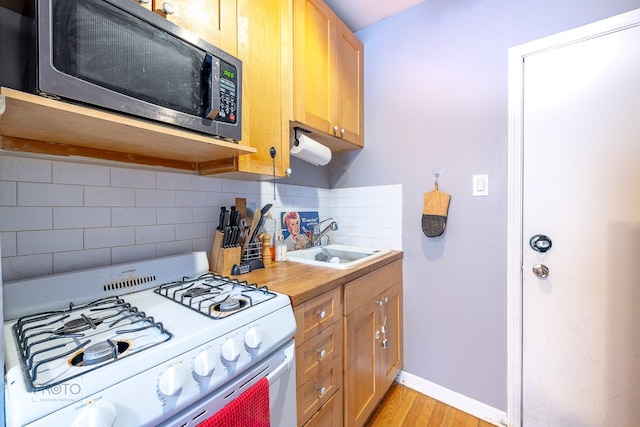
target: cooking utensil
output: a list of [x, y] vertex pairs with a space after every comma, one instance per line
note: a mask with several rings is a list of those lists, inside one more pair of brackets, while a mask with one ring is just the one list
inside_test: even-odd
[[224, 229], [224, 220], [226, 211], [226, 207], [224, 206], [222, 206], [220, 211], [219, 218], [219, 223], [217, 229], [218, 230], [222, 232]]
[[260, 221], [261, 217], [261, 211], [256, 211], [253, 216], [253, 219], [249, 228], [249, 231], [246, 238], [245, 239], [244, 244], [243, 242], [242, 252], [245, 253], [247, 245], [252, 242], [253, 242], [254, 235], [256, 234], [257, 227]]
[[249, 242], [252, 243], [257, 242], [258, 238], [259, 231], [261, 230], [264, 224], [264, 222], [266, 218], [266, 214], [270, 209], [272, 206], [272, 204], [266, 204], [260, 211], [260, 215], [258, 223], [255, 229], [250, 233], [250, 237]]

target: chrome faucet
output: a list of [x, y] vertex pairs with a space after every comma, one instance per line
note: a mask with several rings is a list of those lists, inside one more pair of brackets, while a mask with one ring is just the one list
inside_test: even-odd
[[[323, 237], [330, 231], [334, 231], [338, 230], [338, 226], [337, 222], [333, 221], [334, 218], [328, 218], [315, 225], [313, 229], [313, 233], [311, 241], [313, 246], [320, 246], [322, 237]], [[320, 230], [320, 226], [327, 221], [332, 221], [332, 222], [321, 231]]]

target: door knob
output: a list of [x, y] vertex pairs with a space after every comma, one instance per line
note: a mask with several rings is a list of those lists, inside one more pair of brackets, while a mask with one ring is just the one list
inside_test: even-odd
[[549, 274], [549, 269], [546, 265], [540, 264], [534, 264], [532, 268], [533, 273], [538, 277], [542, 279], [547, 278]]
[[545, 235], [539, 234], [531, 237], [529, 243], [531, 248], [536, 251], [544, 253], [551, 249], [552, 245], [551, 239]]

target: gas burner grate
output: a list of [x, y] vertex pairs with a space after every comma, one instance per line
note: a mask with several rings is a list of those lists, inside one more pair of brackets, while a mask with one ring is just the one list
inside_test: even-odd
[[222, 319], [249, 308], [277, 296], [265, 286], [260, 286], [236, 279], [209, 273], [193, 278], [185, 278], [181, 281], [177, 281], [164, 284], [155, 289], [154, 292], [210, 318], [215, 319]]
[[[23, 366], [23, 373], [30, 391], [41, 391], [60, 384], [71, 379], [135, 353], [145, 350], [172, 338], [172, 334], [164, 328], [162, 324], [117, 296], [103, 298], [84, 304], [77, 305], [70, 303], [68, 309], [43, 312], [19, 318], [12, 327]], [[86, 351], [104, 346], [105, 344], [116, 348], [86, 363], [74, 363], [78, 356], [82, 356]], [[133, 334], [148, 329], [156, 330], [156, 334], [145, 334], [145, 344], [132, 351], [128, 342]], [[51, 376], [57, 367], [65, 365], [91, 367], [77, 372], [65, 372], [63, 377]], [[118, 341], [114, 344], [110, 339], [105, 340], [97, 337], [106, 334], [122, 337], [122, 341]]]

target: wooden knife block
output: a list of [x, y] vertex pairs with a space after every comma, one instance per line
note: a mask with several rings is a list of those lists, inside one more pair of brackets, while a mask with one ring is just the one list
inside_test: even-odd
[[233, 265], [240, 264], [242, 246], [226, 248], [222, 248], [223, 237], [223, 233], [215, 229], [210, 261], [210, 270], [217, 274], [225, 276], [230, 275]]

